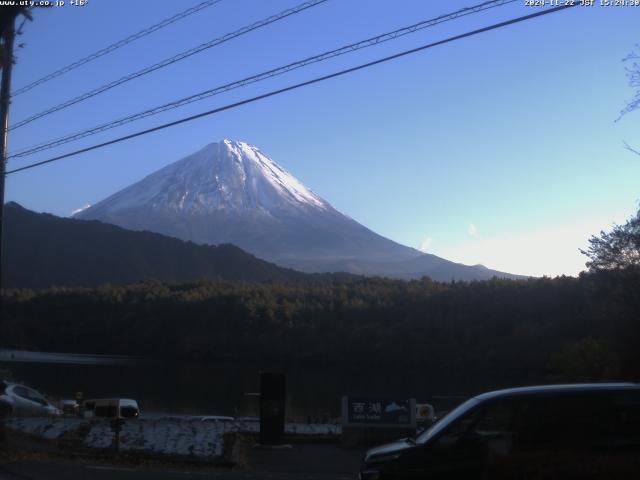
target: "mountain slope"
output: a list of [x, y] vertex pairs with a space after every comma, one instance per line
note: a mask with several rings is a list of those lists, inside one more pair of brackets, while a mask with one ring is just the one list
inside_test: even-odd
[[206, 146], [196, 153], [156, 172], [78, 214], [78, 219], [95, 219], [135, 230], [149, 230], [196, 242], [209, 244], [232, 243], [265, 259], [310, 271], [326, 271], [324, 264], [335, 263], [356, 258], [383, 258], [393, 260], [404, 260], [420, 256], [420, 252], [398, 244], [378, 235], [342, 214], [254, 147], [242, 142], [224, 141]]
[[5, 205], [5, 225], [4, 274], [5, 286], [9, 288], [43, 288], [51, 286], [93, 286], [105, 283], [126, 283], [149, 279], [175, 282], [192, 281], [202, 277], [218, 277], [228, 279], [257, 281], [272, 280], [296, 280], [307, 278], [305, 274], [282, 268], [259, 259], [232, 245], [204, 246], [149, 232], [135, 232], [95, 221], [88, 222], [32, 212], [12, 202]]
[[147, 230], [202, 244], [232, 243], [257, 256], [281, 265], [308, 272], [329, 272], [342, 271], [372, 275], [387, 275], [405, 278], [413, 278], [427, 275], [436, 280], [487, 278], [487, 271], [494, 275], [506, 277], [511, 275], [478, 267], [465, 266], [434, 257], [397, 243], [379, 235], [338, 211], [256, 148], [243, 142], [225, 140], [208, 145], [196, 153], [163, 168], [76, 215], [80, 219], [94, 219], [134, 230]]

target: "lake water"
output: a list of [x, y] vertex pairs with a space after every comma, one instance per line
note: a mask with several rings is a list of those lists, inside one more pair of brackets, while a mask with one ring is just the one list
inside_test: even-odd
[[14, 380], [31, 386], [55, 398], [74, 398], [75, 392], [83, 392], [85, 398], [114, 397], [134, 398], [139, 402], [143, 411], [176, 414], [210, 414], [240, 416], [258, 416], [259, 398], [254, 394], [259, 392], [259, 375], [261, 371], [277, 371], [285, 373], [287, 378], [287, 418], [292, 421], [304, 421], [339, 417], [341, 396], [346, 395], [380, 398], [413, 398], [434, 403], [438, 409], [446, 409], [461, 401], [459, 397], [473, 393], [448, 382], [446, 372], [439, 378], [427, 378], [419, 371], [398, 370], [391, 367], [370, 369], [336, 365], [257, 364], [250, 362], [230, 362], [210, 363], [150, 361], [128, 357], [117, 357], [98, 355], [57, 354], [0, 350], [0, 372], [10, 375]]

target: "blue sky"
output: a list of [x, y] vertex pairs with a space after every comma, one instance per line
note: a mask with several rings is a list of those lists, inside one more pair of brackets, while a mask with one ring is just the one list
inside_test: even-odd
[[[35, 210], [64, 215], [88, 203], [94, 203], [150, 173], [222, 138], [240, 139], [255, 145], [343, 212], [387, 238], [457, 261], [529, 275], [574, 275], [584, 268], [585, 258], [578, 252], [590, 235], [627, 219], [639, 206], [640, 157], [623, 149], [623, 141], [640, 146], [640, 111], [613, 122], [633, 92], [628, 86], [622, 60], [639, 41], [640, 7], [579, 7], [458, 41], [346, 76], [44, 167], [7, 177], [7, 198]], [[10, 151], [22, 148], [330, 49], [478, 3], [458, 0], [436, 1], [332, 0], [11, 132]], [[225, 0], [216, 5], [14, 99], [11, 114], [12, 123], [134, 71], [299, 3], [294, 0]], [[36, 12], [34, 22], [26, 24], [12, 83], [16, 88], [199, 2], [91, 0], [83, 7], [64, 6]], [[535, 12], [522, 1], [452, 22], [200, 102], [63, 147], [8, 163], [11, 168], [121, 135], [516, 16]]]

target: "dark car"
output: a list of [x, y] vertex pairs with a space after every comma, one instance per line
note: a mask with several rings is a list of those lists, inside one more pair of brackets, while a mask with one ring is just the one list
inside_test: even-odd
[[405, 439], [371, 449], [365, 455], [359, 476], [361, 480], [416, 479], [561, 479], [614, 479], [640, 478], [640, 384], [609, 383], [603, 384], [555, 385], [508, 389], [481, 394], [461, 404], [432, 427], [414, 439]]

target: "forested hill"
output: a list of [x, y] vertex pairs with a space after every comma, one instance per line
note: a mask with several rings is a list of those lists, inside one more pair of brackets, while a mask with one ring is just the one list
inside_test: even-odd
[[38, 214], [12, 202], [5, 205], [4, 252], [4, 285], [9, 288], [27, 288], [38, 289], [53, 286], [81, 286], [90, 287], [105, 283], [127, 283], [150, 279], [172, 282], [192, 281], [202, 277], [218, 277], [231, 280], [265, 281], [270, 280], [300, 280], [308, 276], [290, 269], [282, 268], [257, 258], [232, 245], [204, 246], [149, 232], [136, 232], [95, 221], [86, 221], [58, 217], [48, 214]]
[[449, 379], [460, 385], [476, 385], [478, 389], [550, 381], [640, 379], [640, 269], [634, 268], [623, 271], [583, 274], [579, 278], [565, 277], [517, 281], [497, 280], [472, 282], [439, 283], [426, 279], [410, 282], [369, 278], [344, 282], [317, 282], [251, 283], [208, 280], [182, 285], [169, 285], [153, 282], [124, 286], [111, 285], [95, 289], [57, 289], [40, 292], [8, 291], [4, 300], [4, 318], [0, 323], [0, 347], [42, 351], [143, 355], [148, 357], [218, 362], [227, 359], [267, 362], [271, 359], [327, 365], [327, 374], [338, 373], [346, 366], [371, 370], [381, 366], [418, 371], [425, 381]]

